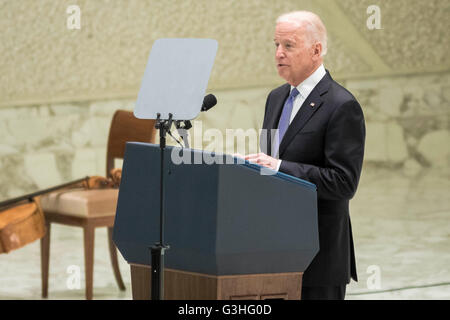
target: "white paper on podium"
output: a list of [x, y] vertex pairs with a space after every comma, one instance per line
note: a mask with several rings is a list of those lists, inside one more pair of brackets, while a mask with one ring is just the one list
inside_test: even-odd
[[134, 115], [141, 119], [157, 119], [157, 113], [161, 113], [161, 119], [169, 119], [169, 112], [173, 114], [172, 120], [192, 120], [199, 114], [202, 105], [218, 46], [217, 41], [212, 39], [189, 39], [160, 39], [156, 40], [151, 50], [134, 110]]

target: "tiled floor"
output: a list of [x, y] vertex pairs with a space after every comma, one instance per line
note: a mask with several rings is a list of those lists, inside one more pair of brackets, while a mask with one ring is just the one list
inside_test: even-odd
[[[351, 214], [356, 250], [359, 279], [358, 283], [352, 282], [347, 288], [347, 299], [450, 299], [450, 276], [449, 272], [450, 260], [450, 176], [448, 170], [435, 170], [425, 171], [413, 177], [404, 176], [401, 172], [386, 169], [366, 168], [363, 172], [358, 193], [351, 203]], [[84, 266], [82, 240], [82, 230], [78, 228], [54, 225], [51, 234], [51, 250], [49, 292], [49, 299], [84, 299]], [[0, 299], [41, 299], [40, 262], [39, 240], [11, 253], [0, 255]], [[131, 299], [131, 291], [129, 267], [125, 260], [119, 255], [121, 270], [127, 289], [124, 293], [118, 290], [110, 265], [106, 229], [97, 229], [96, 234], [94, 277], [94, 299]], [[73, 274], [68, 272], [72, 265], [79, 267], [81, 278], [80, 289], [71, 289]], [[380, 282], [375, 281], [378, 273]]]
[[[356, 248], [359, 283], [352, 282], [348, 288], [348, 299], [450, 299], [450, 182], [448, 170], [439, 170], [425, 171], [413, 177], [406, 177], [400, 172], [371, 169], [363, 172], [361, 183], [357, 196], [351, 203], [351, 215]], [[373, 288], [373, 273], [370, 268], [379, 268], [381, 289]], [[441, 284], [445, 284], [440, 286], [375, 293], [375, 291], [384, 291], [399, 288]], [[372, 293], [361, 295], [356, 293]]]

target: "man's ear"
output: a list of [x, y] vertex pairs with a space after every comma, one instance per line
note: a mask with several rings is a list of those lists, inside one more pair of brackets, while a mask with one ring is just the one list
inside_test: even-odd
[[321, 56], [322, 52], [322, 44], [320, 42], [316, 42], [313, 46], [312, 51], [313, 49], [313, 55], [312, 57], [314, 61], [316, 61], [322, 58]]

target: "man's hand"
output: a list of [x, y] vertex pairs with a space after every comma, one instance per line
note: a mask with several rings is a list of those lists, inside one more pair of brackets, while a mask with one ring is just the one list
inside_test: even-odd
[[233, 157], [245, 159], [245, 156], [238, 153], [236, 153], [232, 154]]
[[274, 158], [263, 153], [259, 153], [255, 154], [252, 154], [245, 156], [245, 160], [256, 163], [262, 166], [275, 170], [277, 170], [278, 166], [278, 159]]

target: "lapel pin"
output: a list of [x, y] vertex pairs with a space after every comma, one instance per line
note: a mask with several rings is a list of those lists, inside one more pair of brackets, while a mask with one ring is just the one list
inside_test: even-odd
[[314, 107], [315, 105], [314, 101], [313, 103], [312, 101], [310, 104], [311, 107]]

